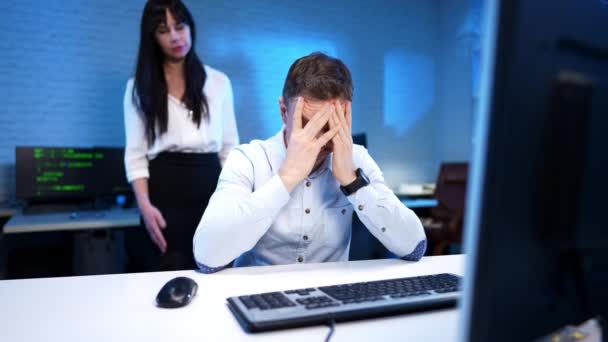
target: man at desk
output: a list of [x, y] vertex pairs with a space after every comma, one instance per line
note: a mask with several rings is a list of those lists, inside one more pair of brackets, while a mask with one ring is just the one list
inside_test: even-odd
[[219, 178], [218, 185], [198, 226], [193, 241], [194, 254], [197, 264], [204, 273], [217, 272], [235, 259], [235, 266], [271, 265], [295, 263], [310, 263], [348, 260], [353, 210], [370, 232], [390, 251], [406, 260], [418, 261], [426, 251], [426, 237], [420, 221], [413, 211], [404, 206], [385, 184], [382, 172], [363, 146], [353, 144], [351, 134], [351, 105], [353, 86], [350, 72], [341, 60], [319, 53], [314, 53], [295, 61], [289, 69], [279, 101], [281, 116], [284, 126], [276, 135], [264, 141], [258, 140], [237, 147], [229, 155]]

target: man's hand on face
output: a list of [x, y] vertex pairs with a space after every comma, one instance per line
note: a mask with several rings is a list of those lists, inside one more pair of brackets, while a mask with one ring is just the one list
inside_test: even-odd
[[352, 129], [352, 121], [351, 102], [347, 101], [344, 105], [340, 100], [336, 100], [332, 106], [334, 109], [329, 121], [330, 125], [330, 130], [339, 129], [332, 139], [333, 147], [333, 160], [332, 165], [333, 173], [337, 181], [343, 186], [350, 184], [356, 179], [356, 175], [352, 155], [353, 143], [351, 131]]
[[319, 112], [318, 111], [304, 127], [302, 127], [302, 113], [305, 100], [301, 97], [297, 97], [292, 120], [293, 122], [291, 134], [289, 138], [285, 160], [279, 170], [278, 174], [289, 192], [290, 192], [311, 173], [320, 150], [340, 131], [341, 125], [336, 125], [322, 135], [317, 137], [323, 128], [328, 122], [334, 111], [333, 106], [327, 105]]

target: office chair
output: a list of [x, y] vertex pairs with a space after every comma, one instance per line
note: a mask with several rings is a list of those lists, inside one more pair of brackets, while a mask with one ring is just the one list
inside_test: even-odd
[[352, 135], [353, 140], [353, 144], [356, 144], [364, 146], [366, 149], [367, 147], [367, 140], [366, 133], [358, 133]]
[[465, 204], [468, 169], [468, 163], [464, 162], [454, 162], [452, 163], [442, 163], [440, 169], [437, 180], [434, 197], [438, 202], [437, 206], [431, 209], [429, 217], [422, 218], [422, 222], [426, 233], [427, 239], [432, 247], [432, 255], [442, 255], [451, 243], [462, 243], [463, 220]]

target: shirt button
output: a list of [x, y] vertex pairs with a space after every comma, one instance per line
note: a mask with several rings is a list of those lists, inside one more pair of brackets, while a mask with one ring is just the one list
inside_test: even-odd
[[308, 236], [306, 235], [304, 235], [303, 238], [303, 240], [306, 240], [304, 241], [308, 240]]
[[386, 230], [385, 226], [384, 228], [383, 226], [381, 229], [382, 232], [385, 232]]
[[359, 205], [358, 208], [358, 210], [362, 211], [364, 208], [364, 206], [363, 205]]
[[342, 209], [341, 212], [343, 215], [346, 213], [346, 209]]
[[309, 214], [311, 210], [308, 208], [306, 208], [305, 211], [306, 214]]
[[306, 187], [310, 187], [311, 186], [311, 182], [309, 181], [308, 181], [305, 183]]
[[299, 256], [297, 260], [299, 262], [303, 262], [303, 260], [304, 260], [302, 256]]

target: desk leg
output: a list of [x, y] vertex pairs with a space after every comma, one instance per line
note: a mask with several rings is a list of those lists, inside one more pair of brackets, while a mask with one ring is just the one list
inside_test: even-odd
[[0, 231], [0, 280], [7, 279], [7, 271], [8, 257], [8, 253], [6, 244], [3, 232]]
[[0, 220], [0, 280], [4, 279], [8, 279], [8, 249], [5, 236], [4, 235], [3, 228], [7, 221], [8, 221], [9, 217], [1, 217]]
[[93, 275], [100, 274], [121, 273], [125, 273], [124, 250], [124, 231], [117, 229], [102, 229], [98, 230], [94, 230], [75, 232], [73, 239], [73, 258], [72, 267], [75, 275]]

